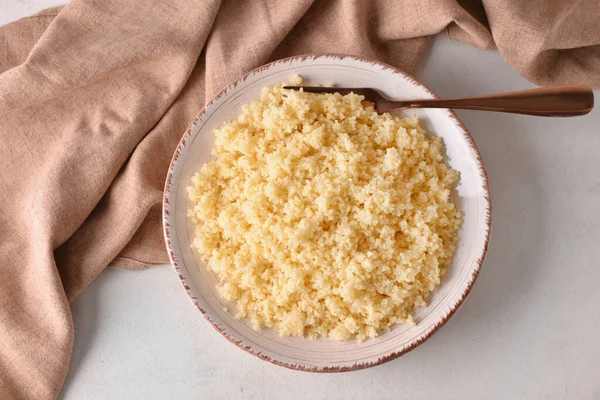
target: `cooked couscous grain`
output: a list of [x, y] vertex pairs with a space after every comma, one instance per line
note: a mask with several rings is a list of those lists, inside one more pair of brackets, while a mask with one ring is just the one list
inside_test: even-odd
[[449, 197], [459, 175], [443, 162], [442, 139], [428, 137], [416, 118], [400, 118], [391, 114], [377, 114], [372, 107], [363, 108], [359, 95], [313, 94], [286, 90], [277, 86], [264, 89], [260, 100], [244, 106], [240, 117], [215, 130], [214, 161], [205, 164], [188, 189], [193, 205], [190, 215], [198, 227], [193, 246], [220, 280], [218, 290], [221, 296], [237, 306], [239, 318], [249, 318], [255, 328], [269, 327], [284, 335], [327, 336], [340, 340], [356, 337], [359, 341], [372, 337], [396, 323], [414, 324], [412, 317], [415, 307], [423, 307], [428, 296], [440, 283], [440, 279], [453, 254], [461, 216]]

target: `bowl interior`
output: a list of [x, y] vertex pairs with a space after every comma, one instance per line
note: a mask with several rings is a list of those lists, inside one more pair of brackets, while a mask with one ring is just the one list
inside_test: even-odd
[[329, 339], [312, 340], [294, 337], [284, 338], [272, 330], [254, 331], [247, 321], [234, 319], [235, 306], [222, 300], [216, 292], [216, 277], [190, 248], [195, 229], [194, 225], [187, 217], [187, 210], [191, 208], [186, 191], [192, 176], [210, 159], [213, 142], [213, 129], [238, 116], [242, 105], [259, 98], [263, 87], [285, 82], [297, 73], [310, 85], [333, 83], [337, 86], [356, 87], [373, 87], [394, 98], [434, 98], [430, 91], [412, 78], [388, 66], [351, 57], [331, 56], [296, 57], [273, 63], [252, 72], [241, 80], [230, 86], [206, 106], [190, 127], [181, 142], [172, 163], [165, 191], [164, 221], [166, 239], [172, 261], [189, 295], [208, 320], [229, 339], [250, 352], [261, 357], [289, 367], [318, 371], [352, 369], [376, 364], [404, 353], [424, 341], [455, 312], [466, 296], [477, 275], [485, 254], [490, 226], [490, 206], [485, 171], [471, 138], [454, 114], [447, 110], [421, 109], [403, 111], [407, 115], [415, 115], [419, 117], [430, 134], [443, 137], [446, 148], [447, 162], [462, 175], [456, 190], [455, 201], [464, 218], [455, 255], [439, 288], [433, 293], [426, 307], [417, 310], [415, 317], [416, 327], [399, 325], [375, 338], [361, 343], [354, 341], [339, 342]]

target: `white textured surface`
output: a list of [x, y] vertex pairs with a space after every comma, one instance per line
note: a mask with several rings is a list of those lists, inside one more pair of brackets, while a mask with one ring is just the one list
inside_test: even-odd
[[[491, 183], [494, 222], [488, 257], [473, 291], [459, 312], [425, 344], [405, 356], [378, 367], [350, 373], [320, 375], [291, 371], [260, 361], [231, 345], [207, 324], [185, 296], [171, 267], [157, 267], [141, 272], [107, 269], [73, 305], [76, 335], [72, 364], [62, 398], [67, 399], [345, 399], [596, 399], [600, 398], [600, 266], [600, 106], [587, 116], [571, 119], [550, 119], [478, 112], [458, 112], [474, 137], [484, 158]], [[441, 96], [459, 96], [533, 87], [511, 69], [497, 53], [479, 51], [445, 38], [439, 38], [418, 77]], [[47, 0], [32, 0], [28, 8], [8, 0], [0, 0], [0, 24], [55, 3]]]
[[0, 0], [0, 25], [2, 25], [18, 19], [29, 16], [43, 9], [60, 5], [65, 4], [66, 0]]

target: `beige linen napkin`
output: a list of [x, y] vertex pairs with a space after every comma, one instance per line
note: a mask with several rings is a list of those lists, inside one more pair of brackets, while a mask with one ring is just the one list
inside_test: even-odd
[[160, 212], [163, 183], [172, 152], [187, 125], [209, 97], [239, 75], [270, 60], [296, 54], [334, 52], [376, 58], [413, 73], [432, 36], [440, 32], [483, 49], [499, 49], [509, 64], [535, 83], [586, 83], [600, 87], [600, 12], [597, 0], [582, 1], [456, 0], [373, 1], [351, 0], [228, 1], [208, 0], [110, 0], [96, 1], [74, 0], [62, 9], [51, 9], [0, 28], [0, 399], [49, 399], [58, 396], [67, 372], [74, 336], [69, 304], [109, 263], [130, 269], [167, 262], [161, 231]]

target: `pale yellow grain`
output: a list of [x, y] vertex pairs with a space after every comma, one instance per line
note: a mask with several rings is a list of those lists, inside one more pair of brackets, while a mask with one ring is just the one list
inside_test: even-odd
[[[215, 160], [205, 165], [193, 179], [188, 191], [194, 206], [189, 215], [198, 226], [193, 245], [219, 279], [218, 291], [224, 299], [236, 304], [239, 318], [248, 318], [256, 330], [268, 326], [283, 335], [328, 336], [338, 340], [372, 338], [398, 322], [414, 325], [413, 314], [416, 307], [424, 306], [429, 295], [439, 284], [445, 268], [452, 258], [461, 217], [449, 196], [460, 176], [443, 162], [442, 139], [428, 137], [416, 118], [402, 118], [389, 114], [378, 115], [372, 108], [362, 108], [362, 96], [331, 94], [317, 95], [283, 89], [278, 86], [264, 89], [260, 100], [244, 106], [240, 117], [215, 130]], [[297, 76], [290, 79], [290, 84], [301, 85], [302, 79]]]

